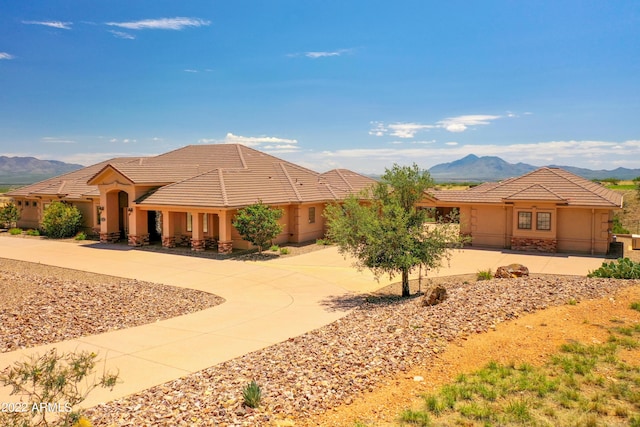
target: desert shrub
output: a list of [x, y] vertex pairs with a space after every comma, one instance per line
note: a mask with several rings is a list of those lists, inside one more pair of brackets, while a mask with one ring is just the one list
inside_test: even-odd
[[608, 278], [625, 279], [640, 279], [640, 263], [636, 263], [627, 258], [621, 258], [616, 261], [608, 262], [610, 263], [604, 262], [600, 268], [589, 272], [588, 277]]
[[287, 248], [280, 248], [280, 254], [282, 255], [286, 255], [290, 253], [290, 250]]
[[[26, 410], [22, 412], [16, 411], [0, 413], [0, 425], [25, 427], [32, 426], [91, 426], [90, 421], [83, 416], [79, 410], [74, 410], [87, 396], [94, 389], [98, 387], [113, 389], [118, 379], [118, 374], [103, 372], [102, 376], [96, 379], [94, 372], [97, 354], [86, 351], [75, 353], [58, 353], [55, 347], [42, 356], [34, 355], [23, 361], [19, 361], [0, 372], [0, 384], [12, 387], [11, 395], [18, 394], [22, 396], [21, 403]], [[48, 406], [46, 410], [40, 408], [44, 401], [54, 407]]]
[[26, 234], [30, 236], [40, 236], [40, 234], [39, 230], [35, 229], [30, 229], [26, 231]]
[[55, 238], [64, 238], [74, 236], [78, 231], [81, 225], [82, 220], [82, 216], [79, 210], [74, 206], [61, 202], [53, 202], [45, 209], [42, 222], [42, 226], [43, 230], [48, 237]]
[[332, 244], [330, 240], [320, 238], [322, 239], [317, 239], [316, 242], [317, 245], [330, 245]]
[[272, 208], [260, 202], [251, 205], [239, 210], [235, 216], [232, 223], [242, 237], [244, 239], [257, 246], [260, 254], [267, 243], [271, 242], [283, 229], [283, 225], [278, 222], [283, 214], [283, 210]]
[[616, 214], [613, 218], [612, 229], [612, 233], [617, 234], [631, 234], [629, 230], [624, 227], [621, 222], [620, 216]]
[[85, 233], [83, 232], [78, 232], [74, 238], [76, 240], [82, 241], [80, 240], [86, 240], [87, 237]]
[[274, 244], [275, 245], [271, 245], [270, 250], [271, 251], [276, 252], [280, 249], [279, 246]]
[[243, 397], [244, 405], [251, 408], [258, 408], [260, 404], [261, 400], [261, 389], [259, 385], [255, 381], [251, 381], [251, 383], [247, 384], [243, 389]]
[[13, 202], [10, 202], [1, 207], [0, 208], [0, 226], [13, 227], [20, 217], [20, 213], [17, 207]]
[[476, 276], [476, 280], [479, 281], [486, 280], [490, 280], [493, 278], [493, 274], [490, 268], [486, 270], [481, 270], [477, 272]]
[[12, 228], [8, 230], [11, 235], [17, 235], [22, 234], [23, 230], [20, 228]]

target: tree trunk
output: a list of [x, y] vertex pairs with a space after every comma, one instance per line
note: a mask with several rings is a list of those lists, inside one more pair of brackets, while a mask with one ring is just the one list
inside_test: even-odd
[[403, 269], [402, 272], [402, 297], [408, 297], [410, 296], [409, 277], [409, 270], [407, 269]]

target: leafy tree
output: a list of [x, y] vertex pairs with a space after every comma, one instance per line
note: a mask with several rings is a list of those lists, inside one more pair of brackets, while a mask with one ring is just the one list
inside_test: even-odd
[[325, 212], [328, 226], [327, 236], [338, 245], [339, 251], [344, 255], [350, 255], [354, 257], [359, 268], [369, 268], [377, 278], [383, 274], [393, 275], [398, 273], [402, 274], [402, 297], [410, 296], [409, 274], [415, 267], [424, 266], [427, 270], [440, 267], [444, 259], [449, 259], [451, 255], [450, 249], [461, 247], [464, 240], [460, 235], [456, 224], [451, 221], [447, 223], [429, 224], [429, 210], [416, 208], [416, 203], [422, 199], [427, 189], [433, 186], [433, 182], [428, 172], [420, 170], [415, 163], [412, 167], [393, 166], [391, 170], [387, 169], [379, 182], [373, 188], [359, 196], [350, 196], [342, 205], [336, 204], [328, 206]]
[[57, 201], [50, 204], [44, 211], [42, 223], [42, 228], [47, 236], [53, 238], [62, 238], [74, 236], [80, 228], [82, 223], [82, 216], [80, 211], [75, 206], [62, 202]]
[[15, 223], [19, 220], [20, 216], [20, 212], [17, 207], [13, 202], [9, 202], [4, 205], [0, 210], [0, 224], [6, 225], [9, 228], [15, 225]]
[[282, 216], [284, 212], [280, 209], [273, 209], [259, 201], [258, 203], [251, 205], [239, 210], [234, 218], [233, 225], [238, 231], [243, 238], [258, 247], [259, 254], [261, 254], [264, 246], [268, 244], [282, 231], [283, 227], [278, 221]]

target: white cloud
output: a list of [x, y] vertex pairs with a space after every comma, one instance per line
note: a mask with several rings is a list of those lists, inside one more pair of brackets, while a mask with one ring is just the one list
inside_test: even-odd
[[352, 52], [353, 49], [341, 49], [333, 51], [310, 51], [299, 53], [293, 53], [286, 56], [293, 57], [305, 57], [313, 59], [332, 57], [337, 57]]
[[54, 137], [43, 137], [41, 141], [45, 143], [66, 144], [74, 144], [77, 142], [76, 141], [64, 138]]
[[193, 73], [198, 73], [198, 71], [193, 69], [184, 69], [184, 72]]
[[0, 60], [9, 60], [14, 59], [14, 56], [8, 53], [4, 52], [0, 52]]
[[46, 26], [59, 29], [71, 30], [71, 26], [72, 24], [71, 22], [53, 21], [22, 21], [23, 24], [35, 25], [39, 25]]
[[458, 142], [450, 141], [452, 142], [446, 142], [445, 145], [450, 146], [454, 146], [458, 145]]
[[[498, 115], [465, 115], [461, 116], [448, 118], [439, 121], [434, 124], [425, 124], [410, 122], [398, 122], [390, 124], [385, 124], [384, 122], [376, 121], [371, 122], [372, 127], [369, 131], [369, 134], [375, 136], [382, 136], [389, 135], [401, 138], [414, 138], [417, 133], [424, 130], [437, 129], [444, 129], [450, 132], [455, 133], [464, 132], [469, 126], [488, 125], [492, 121], [503, 117]], [[518, 117], [512, 113], [508, 113], [507, 117]]]
[[290, 139], [266, 136], [255, 137], [251, 137], [236, 135], [228, 132], [224, 139], [203, 138], [198, 140], [199, 143], [206, 144], [216, 143], [233, 144], [240, 144], [252, 147], [257, 147], [271, 153], [280, 153], [299, 152], [298, 141], [294, 139]]
[[127, 33], [119, 31], [113, 30], [109, 30], [109, 32], [118, 38], [132, 40], [136, 38], [134, 35]]
[[173, 18], [148, 19], [128, 22], [109, 22], [105, 25], [129, 29], [132, 30], [157, 29], [164, 30], [181, 30], [188, 27], [198, 27], [210, 25], [210, 21], [197, 18], [177, 17]]
[[484, 125], [488, 125], [492, 121], [500, 118], [503, 116], [493, 115], [465, 115], [461, 116], [449, 118], [437, 122], [438, 126], [443, 128], [450, 132], [464, 132], [469, 126]]

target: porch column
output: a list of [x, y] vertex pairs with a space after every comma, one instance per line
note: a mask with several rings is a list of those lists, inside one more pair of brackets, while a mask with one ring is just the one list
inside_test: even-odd
[[167, 210], [163, 210], [162, 213], [163, 222], [162, 223], [162, 246], [166, 248], [172, 248], [176, 247], [175, 224], [175, 216], [173, 212]]
[[128, 245], [136, 247], [149, 245], [148, 215], [148, 212], [131, 205], [127, 209], [126, 213], [128, 216], [129, 226]]
[[203, 213], [193, 213], [192, 216], [192, 228], [191, 249], [194, 251], [204, 251], [205, 247], [205, 243], [203, 229]]
[[218, 225], [219, 229], [218, 252], [224, 254], [232, 252], [233, 247], [233, 243], [231, 237], [231, 233], [232, 227], [231, 223], [232, 215], [227, 211], [222, 211], [218, 214], [219, 218]]
[[117, 192], [105, 193], [101, 192], [100, 201], [100, 216], [101, 220], [100, 229], [100, 243], [117, 243], [120, 238], [119, 222], [118, 218], [119, 212]]

